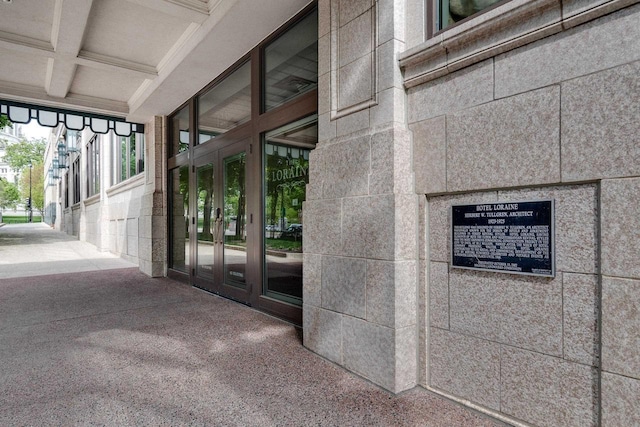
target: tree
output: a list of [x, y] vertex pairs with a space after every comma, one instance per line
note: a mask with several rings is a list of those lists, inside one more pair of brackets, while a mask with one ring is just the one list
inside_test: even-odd
[[15, 170], [21, 170], [31, 164], [42, 163], [43, 161], [46, 144], [43, 139], [35, 139], [27, 140], [22, 138], [19, 142], [7, 145], [5, 149], [4, 161], [10, 165]]
[[33, 164], [31, 169], [28, 167], [23, 168], [20, 179], [20, 192], [23, 199], [26, 200], [31, 194], [31, 203], [32, 209], [37, 209], [40, 213], [42, 215], [44, 211], [44, 166], [42, 162], [38, 162]]
[[2, 129], [7, 126], [12, 126], [12, 122], [9, 120], [8, 116], [0, 114], [0, 129]]
[[14, 183], [10, 182], [3, 178], [0, 178], [0, 209], [15, 209], [17, 205], [20, 201], [20, 193], [17, 186]]

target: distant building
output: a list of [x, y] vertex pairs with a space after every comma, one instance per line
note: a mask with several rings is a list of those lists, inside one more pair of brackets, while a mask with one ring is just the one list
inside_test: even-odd
[[24, 137], [21, 124], [14, 124], [11, 126], [7, 126], [1, 129], [0, 130], [0, 177], [5, 179], [9, 182], [17, 184], [20, 176], [20, 171], [15, 170], [3, 159], [5, 154], [6, 147], [11, 144], [17, 142]]

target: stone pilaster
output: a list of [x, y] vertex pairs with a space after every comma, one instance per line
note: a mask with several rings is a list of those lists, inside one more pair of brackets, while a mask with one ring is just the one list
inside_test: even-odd
[[405, 95], [396, 57], [404, 48], [404, 1], [395, 0], [375, 1], [320, 0], [319, 5], [319, 143], [310, 160], [310, 181], [305, 209], [304, 325], [304, 343], [308, 348], [393, 392], [400, 392], [417, 385], [417, 258], [418, 198], [413, 191], [412, 155], [410, 134], [406, 126]]
[[139, 224], [138, 248], [139, 252], [139, 267], [141, 271], [153, 277], [160, 277], [166, 275], [166, 244], [167, 240], [166, 225], [166, 181], [165, 177], [166, 169], [165, 131], [166, 123], [164, 117], [155, 117], [153, 121], [146, 125], [145, 140], [145, 155], [146, 159], [145, 182], [145, 190], [142, 197]]

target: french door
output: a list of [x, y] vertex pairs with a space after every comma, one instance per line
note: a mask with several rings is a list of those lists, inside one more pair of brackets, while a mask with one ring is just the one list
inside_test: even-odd
[[191, 210], [194, 214], [191, 220], [193, 232], [192, 258], [195, 262], [192, 271], [192, 283], [198, 287], [246, 303], [251, 303], [252, 278], [248, 268], [248, 254], [254, 245], [255, 236], [252, 236], [248, 221], [247, 204], [249, 197], [248, 191], [256, 191], [247, 184], [247, 154], [248, 140], [243, 140], [220, 149], [212, 150], [194, 159], [194, 195]]
[[306, 186], [309, 182], [309, 154], [317, 142], [318, 79], [317, 58], [317, 8], [311, 4], [192, 97], [168, 117], [167, 161], [168, 175], [168, 245], [167, 249], [168, 275], [299, 324], [302, 320], [303, 223]]

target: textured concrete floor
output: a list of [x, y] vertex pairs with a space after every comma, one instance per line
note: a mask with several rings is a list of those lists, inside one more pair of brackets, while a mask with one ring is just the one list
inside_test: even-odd
[[[482, 426], [502, 425], [419, 388], [394, 396], [306, 350], [301, 344], [299, 330], [288, 324], [235, 303], [170, 280], [149, 278], [134, 268], [119, 268], [0, 279], [0, 426], [81, 425], [159, 425], [264, 426]], [[54, 272], [57, 265], [69, 267], [56, 259], [38, 271]], [[8, 249], [2, 242], [3, 226], [0, 230], [0, 255]]]

